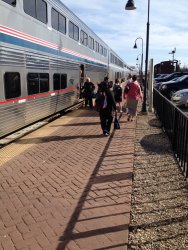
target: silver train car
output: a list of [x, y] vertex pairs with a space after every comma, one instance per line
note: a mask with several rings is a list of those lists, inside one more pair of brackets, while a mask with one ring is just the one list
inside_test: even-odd
[[0, 138], [17, 130], [44, 118], [59, 112], [79, 102], [80, 90], [86, 76], [89, 76], [94, 83], [101, 82], [105, 76], [109, 76], [112, 80], [118, 77], [125, 77], [132, 69], [103, 41], [85, 24], [59, 0], [0, 0], [0, 8], [1, 12], [0, 19]]

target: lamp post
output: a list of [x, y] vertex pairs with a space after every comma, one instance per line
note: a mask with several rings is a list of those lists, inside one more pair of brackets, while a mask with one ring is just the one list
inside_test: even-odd
[[139, 59], [139, 55], [141, 58], [141, 54], [139, 54], [136, 59], [137, 63], [139, 66], [139, 78], [140, 76], [139, 81], [141, 78], [141, 65]]
[[141, 86], [143, 83], [143, 39], [140, 37], [138, 37], [137, 39], [136, 37], [135, 43], [133, 48], [137, 48], [136, 40], [137, 41], [139, 39], [142, 41], [142, 48], [141, 61], [141, 69], [139, 70], [141, 70], [140, 74], [141, 78]]
[[[150, 26], [149, 22], [150, 6], [150, 0], [148, 0], [148, 4], [147, 17], [147, 22], [146, 39], [146, 54], [145, 59], [146, 57], [145, 66], [145, 74], [144, 91], [144, 98], [142, 107], [142, 111], [143, 113], [147, 113], [147, 106], [146, 101], [148, 81], [147, 79], [148, 69], [148, 60], [149, 44], [149, 26]], [[133, 0], [128, 0], [128, 1], [125, 7], [126, 10], [132, 10], [136, 9], [136, 7]]]

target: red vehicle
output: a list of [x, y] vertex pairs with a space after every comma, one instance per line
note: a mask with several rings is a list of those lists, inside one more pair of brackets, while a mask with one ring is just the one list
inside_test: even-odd
[[163, 61], [159, 63], [154, 66], [154, 72], [155, 76], [158, 74], [169, 74], [177, 71], [178, 67], [178, 61], [176, 60], [172, 61], [170, 60], [168, 61]]

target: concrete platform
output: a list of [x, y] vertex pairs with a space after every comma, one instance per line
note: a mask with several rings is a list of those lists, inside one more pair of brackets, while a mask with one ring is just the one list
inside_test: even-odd
[[43, 249], [47, 250], [82, 249], [86, 250], [119, 249], [127, 250], [128, 240], [128, 228], [130, 221], [130, 210], [132, 187], [135, 132], [135, 122], [127, 122], [124, 113], [121, 119], [121, 130], [112, 131], [110, 137], [104, 137], [100, 127], [98, 113], [94, 110], [79, 109], [63, 116], [0, 150], [0, 249], [7, 250], [19, 249], [24, 250], [34, 250]]

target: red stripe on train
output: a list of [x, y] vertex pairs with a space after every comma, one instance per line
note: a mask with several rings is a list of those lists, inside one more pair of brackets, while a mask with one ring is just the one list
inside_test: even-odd
[[59, 93], [65, 93], [71, 91], [77, 91], [77, 89], [75, 88], [69, 88], [65, 89], [59, 90], [48, 92], [42, 93], [28, 96], [19, 98], [14, 98], [9, 100], [1, 101], [0, 100], [0, 104], [15, 103], [22, 103], [30, 99], [35, 99], [40, 97], [49, 96], [57, 95]]

